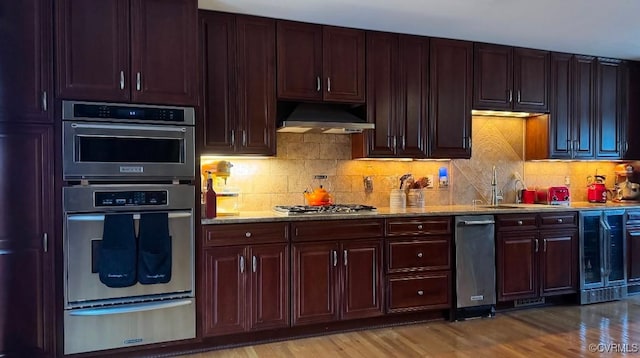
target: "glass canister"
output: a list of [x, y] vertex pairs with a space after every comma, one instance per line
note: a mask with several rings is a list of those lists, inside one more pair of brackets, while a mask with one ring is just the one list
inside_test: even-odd
[[406, 195], [404, 190], [398, 189], [392, 189], [390, 193], [390, 209], [404, 209], [406, 206]]
[[422, 189], [410, 189], [407, 194], [407, 202], [406, 206], [408, 207], [415, 208], [420, 208], [424, 207], [425, 203], [425, 197], [424, 193]]
[[216, 193], [217, 203], [217, 216], [235, 216], [239, 215], [239, 192], [225, 191], [227, 192], [222, 192]]

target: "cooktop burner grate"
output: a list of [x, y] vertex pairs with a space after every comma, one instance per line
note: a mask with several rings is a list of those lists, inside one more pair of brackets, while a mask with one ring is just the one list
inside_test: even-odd
[[274, 211], [288, 215], [302, 215], [325, 214], [342, 214], [365, 213], [369, 213], [376, 212], [376, 207], [372, 206], [357, 204], [335, 204], [337, 205], [317, 206], [298, 205], [288, 206], [274, 206]]

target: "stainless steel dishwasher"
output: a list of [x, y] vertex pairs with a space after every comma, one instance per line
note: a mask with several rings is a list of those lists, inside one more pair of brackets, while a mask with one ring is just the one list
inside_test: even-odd
[[472, 216], [456, 216], [455, 221], [456, 299], [456, 307], [454, 320], [485, 316], [491, 317], [495, 315], [496, 294], [495, 261], [495, 223], [493, 215], [474, 215]]

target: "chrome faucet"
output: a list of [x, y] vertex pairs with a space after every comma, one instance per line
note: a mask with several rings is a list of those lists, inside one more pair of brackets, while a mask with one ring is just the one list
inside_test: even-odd
[[495, 206], [499, 205], [499, 200], [502, 200], [503, 198], [502, 196], [498, 194], [497, 185], [497, 173], [495, 164], [492, 168], [492, 172], [491, 191], [491, 201], [490, 205]]

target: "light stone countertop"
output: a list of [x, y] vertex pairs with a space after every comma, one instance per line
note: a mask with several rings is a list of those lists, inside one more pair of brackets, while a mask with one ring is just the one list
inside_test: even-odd
[[640, 209], [640, 202], [626, 203], [608, 202], [604, 204], [598, 204], [586, 202], [574, 202], [569, 206], [564, 206], [537, 204], [501, 204], [497, 207], [490, 207], [486, 205], [449, 205], [427, 206], [423, 208], [412, 208], [393, 210], [387, 207], [378, 208], [376, 212], [333, 214], [314, 214], [288, 215], [271, 211], [241, 211], [239, 216], [222, 216], [211, 219], [201, 219], [201, 225], [241, 223], [278, 222], [287, 221], [332, 220], [407, 217], [467, 215], [523, 213], [565, 211], [599, 210], [606, 209]]

